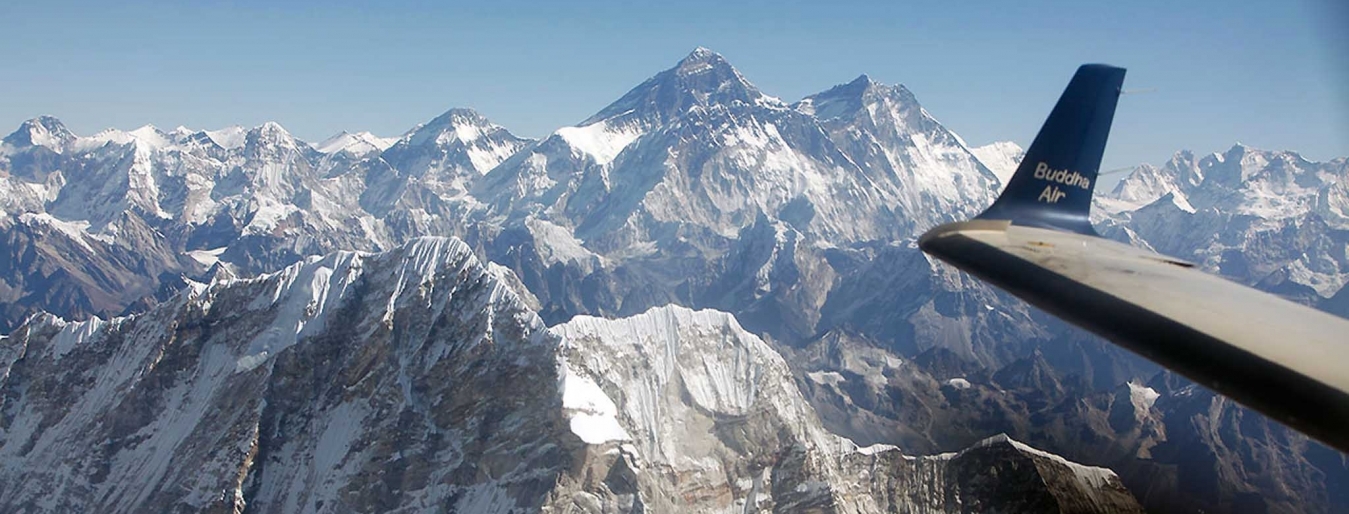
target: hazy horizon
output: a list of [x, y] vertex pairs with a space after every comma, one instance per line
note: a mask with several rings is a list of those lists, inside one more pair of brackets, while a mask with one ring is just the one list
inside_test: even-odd
[[881, 83], [906, 85], [932, 115], [975, 146], [1008, 139], [1026, 146], [1078, 64], [1101, 61], [1130, 68], [1125, 89], [1145, 91], [1123, 97], [1104, 165], [1107, 169], [1162, 161], [1181, 148], [1201, 153], [1223, 151], [1238, 142], [1265, 149], [1297, 151], [1316, 161], [1349, 155], [1349, 103], [1337, 37], [1327, 18], [1344, 14], [1327, 0], [1248, 7], [1208, 1], [1178, 6], [1153, 1], [1126, 6], [1089, 6], [1045, 1], [973, 10], [926, 1], [910, 5], [862, 2], [822, 5], [758, 2], [729, 6], [708, 2], [634, 8], [615, 3], [583, 1], [560, 5], [517, 2], [462, 6], [399, 1], [376, 8], [343, 1], [316, 9], [249, 1], [185, 5], [136, 2], [115, 6], [62, 3], [0, 6], [0, 50], [11, 56], [9, 79], [0, 83], [0, 131], [7, 133], [28, 118], [55, 115], [81, 136], [109, 128], [129, 130], [145, 125], [210, 129], [275, 121], [303, 140], [318, 142], [344, 130], [393, 137], [453, 107], [470, 107], [518, 135], [537, 138], [581, 121], [701, 45], [719, 53], [764, 92], [790, 102], [866, 74]]

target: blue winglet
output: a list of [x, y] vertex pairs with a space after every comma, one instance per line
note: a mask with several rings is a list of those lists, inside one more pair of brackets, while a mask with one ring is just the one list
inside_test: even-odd
[[1101, 161], [1126, 70], [1104, 64], [1088, 64], [1080, 67], [1063, 93], [1000, 197], [977, 218], [1007, 220], [1015, 224], [1062, 230], [1094, 235], [1089, 219], [1092, 195], [1097, 181]]

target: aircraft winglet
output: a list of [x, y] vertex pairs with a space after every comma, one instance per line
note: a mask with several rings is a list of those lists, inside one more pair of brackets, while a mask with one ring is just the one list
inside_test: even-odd
[[1088, 64], [1080, 67], [1063, 93], [1000, 197], [978, 219], [1010, 220], [1013, 224], [1063, 230], [1086, 234], [1096, 234], [1089, 223], [1089, 212], [1101, 162], [1126, 70], [1103, 64]]

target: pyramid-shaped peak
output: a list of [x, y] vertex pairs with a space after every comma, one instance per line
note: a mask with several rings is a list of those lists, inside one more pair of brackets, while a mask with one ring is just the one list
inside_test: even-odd
[[234, 149], [245, 145], [249, 131], [238, 125], [233, 125], [221, 129], [213, 130], [206, 130], [198, 133], [202, 135], [208, 140], [224, 149]]
[[675, 68], [676, 72], [683, 74], [699, 73], [708, 71], [710, 69], [719, 67], [735, 71], [728, 62], [719, 54], [709, 49], [700, 46], [695, 49], [677, 64]]
[[491, 121], [478, 112], [470, 108], [459, 107], [455, 107], [448, 110], [435, 118], [426, 125], [428, 127], [441, 127], [445, 126], [470, 124], [475, 125], [491, 125]]
[[677, 63], [675, 67], [665, 72], [674, 75], [676, 80], [683, 82], [683, 86], [692, 91], [709, 91], [715, 87], [723, 87], [729, 83], [734, 87], [750, 89], [757, 95], [757, 90], [745, 80], [741, 74], [721, 55], [704, 47], [698, 47]]
[[426, 123], [412, 130], [405, 140], [410, 145], [419, 146], [429, 143], [440, 145], [449, 144], [467, 144], [484, 137], [499, 137], [513, 141], [522, 141], [507, 130], [493, 123], [485, 116], [470, 108], [455, 107]]
[[255, 129], [256, 132], [263, 134], [289, 135], [288, 131], [278, 123], [273, 121], [267, 121]]
[[659, 73], [631, 90], [620, 99], [579, 125], [584, 126], [601, 121], [621, 117], [646, 123], [661, 123], [681, 115], [696, 107], [704, 108], [716, 105], [728, 106], [734, 104], [778, 106], [780, 102], [764, 95], [719, 54], [703, 47], [698, 47], [673, 67]]
[[851, 82], [837, 86], [815, 96], [856, 97], [860, 98], [869, 95], [884, 96], [909, 101], [916, 102], [916, 98], [906, 87], [901, 84], [890, 85], [875, 81], [868, 74], [861, 74]]
[[703, 46], [698, 46], [692, 51], [686, 59], [697, 58], [705, 58], [713, 56], [720, 57], [720, 55], [708, 48]]
[[59, 119], [48, 115], [43, 115], [23, 122], [17, 130], [4, 138], [3, 142], [15, 147], [42, 146], [58, 150], [76, 137], [69, 131]]
[[162, 149], [171, 146], [173, 142], [168, 134], [151, 124], [147, 124], [127, 133], [137, 143], [151, 148]]
[[39, 129], [57, 132], [68, 131], [62, 122], [56, 117], [49, 115], [42, 115], [28, 120], [23, 123], [21, 127], [32, 129]]
[[244, 137], [245, 141], [245, 147], [254, 150], [269, 147], [293, 149], [298, 147], [294, 137], [278, 123], [272, 121], [268, 121], [246, 133]]
[[322, 153], [333, 153], [345, 149], [359, 140], [358, 136], [346, 130], [343, 130], [338, 133], [316, 144], [312, 144], [313, 147]]
[[873, 112], [883, 111], [872, 108], [880, 104], [889, 104], [895, 107], [921, 107], [912, 92], [902, 85], [888, 85], [877, 82], [867, 75], [863, 73], [851, 82], [835, 86], [825, 91], [807, 97], [796, 105], [799, 110], [812, 114], [823, 120], [842, 118], [851, 118], [861, 115], [871, 116]]
[[362, 154], [374, 151], [381, 151], [385, 150], [397, 142], [398, 138], [381, 138], [367, 131], [352, 132], [343, 130], [338, 133], [322, 141], [311, 146], [322, 153], [331, 154], [343, 151], [354, 154]]
[[1048, 391], [1061, 385], [1060, 378], [1038, 348], [1029, 355], [1021, 358], [1011, 363], [994, 373], [993, 380], [1005, 388], [1028, 388]]
[[450, 117], [466, 119], [487, 119], [474, 109], [465, 107], [453, 107], [441, 115], [444, 117]]
[[167, 134], [152, 124], [146, 124], [129, 132], [131, 134], [140, 138], [155, 137], [161, 137]]
[[294, 140], [293, 136], [283, 127], [280, 124], [273, 121], [268, 121], [249, 131], [246, 136], [249, 141], [270, 142], [284, 142]]

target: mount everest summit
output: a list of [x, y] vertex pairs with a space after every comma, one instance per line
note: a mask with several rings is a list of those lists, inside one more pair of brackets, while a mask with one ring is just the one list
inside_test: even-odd
[[[468, 109], [453, 109], [393, 140], [351, 132], [311, 145], [274, 124], [211, 131], [143, 129], [76, 136], [50, 116], [29, 120], [0, 144], [0, 235], [0, 332], [8, 333], [0, 439], [7, 465], [63, 469], [0, 492], [0, 503], [38, 510], [125, 505], [158, 508], [396, 509], [517, 507], [671, 511], [690, 504], [703, 511], [945, 509], [1055, 505], [1062, 511], [1119, 510], [1136, 498], [1146, 507], [1235, 511], [1255, 504], [1274, 512], [1343, 510], [1349, 469], [1337, 454], [935, 262], [917, 250], [913, 239], [929, 226], [974, 215], [991, 201], [1021, 152], [1010, 142], [972, 148], [928, 113], [905, 87], [878, 84], [865, 76], [790, 104], [763, 93], [716, 53], [700, 48], [580, 123], [535, 140], [519, 137]], [[1098, 202], [1094, 221], [1106, 235], [1192, 260], [1230, 278], [1331, 310], [1345, 297], [1344, 158], [1318, 164], [1286, 152], [1239, 147], [1201, 158], [1184, 151], [1163, 166], [1141, 166]], [[980, 466], [1009, 466], [1009, 484], [1050, 483], [1044, 504], [1019, 503], [979, 477]], [[1014, 441], [1115, 470], [1119, 478], [1086, 480], [1081, 467]], [[492, 394], [509, 375], [557, 385], [551, 389]], [[329, 383], [339, 372], [380, 377], [366, 385]], [[86, 374], [56, 364], [68, 356], [88, 362]], [[358, 414], [379, 405], [397, 418]], [[130, 481], [150, 468], [161, 482]], [[200, 482], [182, 485], [180, 471], [191, 469]], [[105, 449], [87, 455], [71, 449], [97, 443]], [[501, 444], [537, 449], [503, 455]], [[234, 416], [218, 424], [196, 412]], [[408, 430], [408, 441], [382, 433]]]

